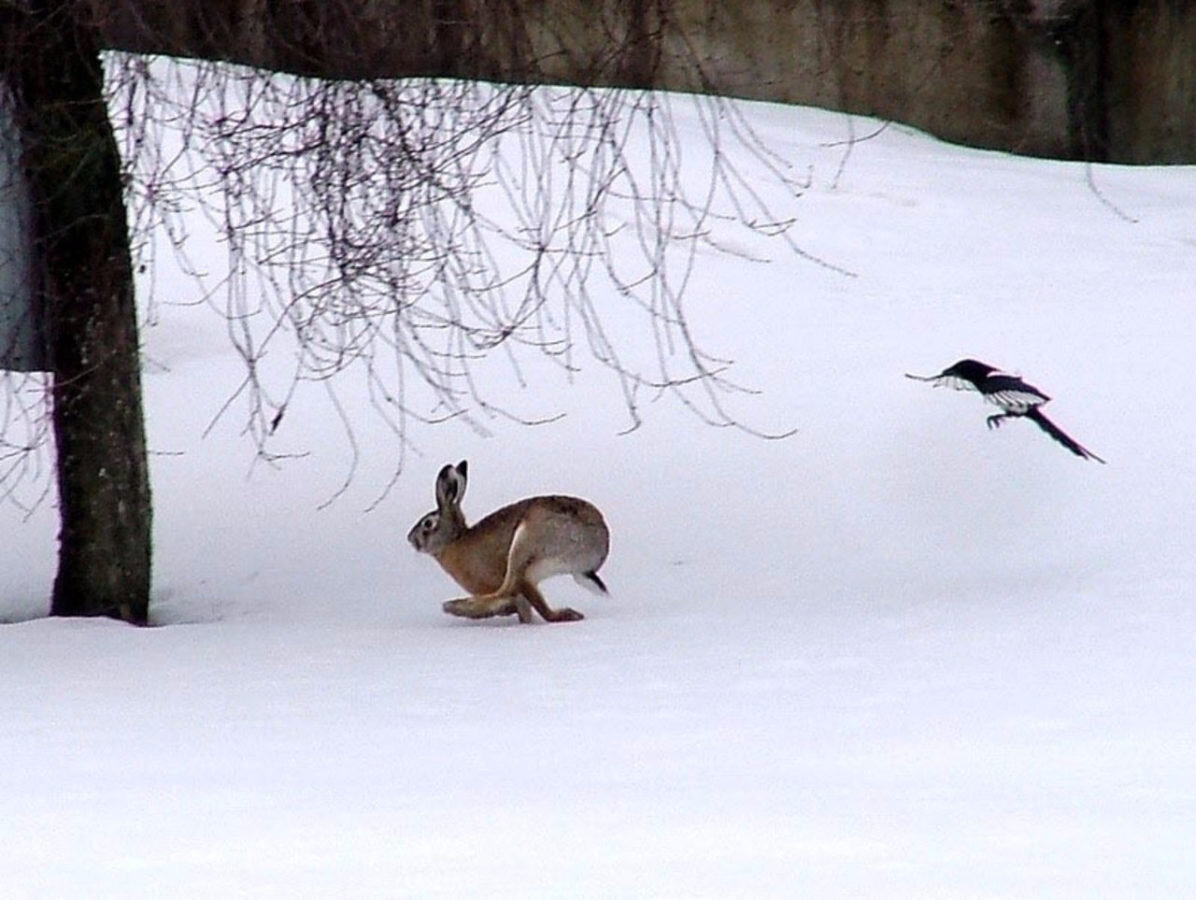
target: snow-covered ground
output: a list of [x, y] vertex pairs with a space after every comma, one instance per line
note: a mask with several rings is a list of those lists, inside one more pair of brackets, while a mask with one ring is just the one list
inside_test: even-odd
[[[755, 104], [748, 113], [764, 139], [813, 175], [810, 189], [789, 206], [801, 247], [857, 277], [850, 277], [727, 229], [735, 254], [704, 254], [688, 302], [703, 344], [736, 359], [735, 377], [765, 393], [733, 401], [749, 423], [798, 433], [778, 442], [705, 427], [667, 401], [646, 407], [646, 425], [630, 434], [611, 380], [586, 362], [575, 386], [539, 380], [515, 397], [529, 415], [567, 411], [564, 420], [532, 429], [497, 421], [487, 439], [456, 423], [413, 431], [414, 455], [396, 488], [368, 513], [395, 464], [397, 442], [355, 398], [361, 459], [348, 493], [323, 509], [347, 471], [350, 450], [336, 417], [317, 405], [289, 413], [285, 438], [300, 456], [277, 468], [255, 465], [234, 416], [201, 435], [242, 375], [221, 321], [204, 308], [166, 302], [192, 288], [168, 283], [145, 337], [155, 501], [157, 629], [42, 618], [54, 568], [54, 510], [3, 512], [0, 635], [0, 886], [4, 897], [450, 896], [1175, 897], [1196, 894], [1196, 417], [1191, 395], [1196, 323], [1196, 171], [1094, 167], [1095, 194], [1083, 166], [951, 147], [895, 125], [845, 152], [845, 116]], [[584, 623], [533, 627], [446, 618], [439, 603], [459, 593], [431, 559], [415, 555], [403, 536], [431, 503], [435, 471], [463, 457], [472, 464], [465, 510], [475, 516], [530, 492], [570, 492], [597, 502], [613, 527], [609, 600], [589, 596], [564, 578], [546, 584], [549, 600], [585, 611]], [[908, 381], [967, 355], [1018, 371], [1055, 398], [1047, 413], [1109, 465], [1074, 458], [1026, 421], [988, 432], [981, 399]]]

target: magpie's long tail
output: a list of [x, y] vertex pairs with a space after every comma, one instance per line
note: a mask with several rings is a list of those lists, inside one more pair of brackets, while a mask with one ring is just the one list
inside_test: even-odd
[[1031, 407], [1024, 415], [1034, 421], [1042, 430], [1077, 456], [1087, 459], [1091, 459], [1104, 464], [1106, 461], [1085, 448], [1063, 431], [1036, 407]]

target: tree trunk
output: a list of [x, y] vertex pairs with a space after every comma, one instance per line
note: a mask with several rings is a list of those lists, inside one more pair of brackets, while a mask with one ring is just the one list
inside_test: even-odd
[[104, 103], [98, 43], [82, 5], [70, 0], [33, 0], [14, 9], [10, 4], [0, 20], [5, 68], [23, 144], [23, 161], [34, 199], [35, 262], [53, 368], [53, 411], [61, 523], [59, 564], [51, 605], [53, 615], [104, 615], [144, 624], [148, 615], [151, 557], [151, 508], [141, 393], [135, 299], [119, 155]]

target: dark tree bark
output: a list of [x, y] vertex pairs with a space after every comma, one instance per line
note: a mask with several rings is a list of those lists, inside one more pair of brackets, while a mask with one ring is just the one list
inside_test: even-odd
[[98, 41], [81, 4], [64, 0], [36, 0], [0, 11], [4, 73], [10, 87], [22, 142], [22, 157], [34, 200], [35, 262], [53, 368], [53, 412], [61, 522], [59, 564], [50, 611], [56, 615], [105, 615], [141, 624], [147, 620], [151, 562], [151, 508], [141, 392], [133, 277], [119, 155], [105, 105]]
[[1196, 4], [1169, 0], [1033, 2], [1020, 0], [738, 0], [371, 0], [89, 0], [107, 49], [235, 62], [263, 69], [327, 78], [358, 79], [426, 76], [500, 81], [668, 89], [828, 107], [907, 122], [949, 140], [1021, 153], [1134, 163], [1191, 163], [1196, 156], [1196, 94], [1190, 74], [1196, 61]]

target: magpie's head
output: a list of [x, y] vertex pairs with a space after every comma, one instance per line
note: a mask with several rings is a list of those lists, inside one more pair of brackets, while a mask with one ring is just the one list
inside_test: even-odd
[[989, 374], [998, 370], [994, 367], [974, 359], [967, 358], [957, 362], [943, 371], [937, 378], [944, 379], [962, 379], [978, 386]]

